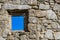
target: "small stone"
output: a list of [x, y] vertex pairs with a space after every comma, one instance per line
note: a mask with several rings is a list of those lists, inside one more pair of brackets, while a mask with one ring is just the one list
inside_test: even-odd
[[36, 10], [35, 13], [37, 14], [34, 14], [38, 17], [45, 17], [46, 15], [46, 11], [44, 11]]
[[54, 0], [58, 3], [60, 3], [60, 0]]
[[55, 39], [60, 39], [60, 32], [55, 32], [54, 35]]
[[55, 3], [54, 7], [52, 8], [55, 10], [60, 11], [60, 4]]
[[54, 11], [50, 10], [45, 11], [47, 12], [47, 14], [46, 18], [54, 20], [58, 19], [57, 18], [57, 16]]
[[49, 31], [48, 29], [45, 33], [45, 38], [52, 39], [54, 39], [53, 34], [52, 35], [53, 31], [49, 29]]
[[29, 22], [32, 23], [37, 23], [37, 18], [35, 17], [29, 17]]
[[31, 32], [36, 31], [36, 24], [29, 23], [28, 26], [28, 30]]
[[39, 9], [49, 9], [51, 7], [48, 5], [40, 4], [39, 7]]

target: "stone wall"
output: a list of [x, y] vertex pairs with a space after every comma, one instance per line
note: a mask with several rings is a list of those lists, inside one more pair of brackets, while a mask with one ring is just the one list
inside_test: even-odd
[[[60, 0], [0, 0], [0, 40], [60, 40]], [[16, 32], [13, 32], [11, 31], [11, 15], [9, 15], [9, 13], [7, 12], [7, 9], [13, 10], [13, 9], [19, 9], [19, 10], [22, 10], [22, 9], [28, 9], [29, 8], [28, 12], [29, 11], [29, 19], [28, 20], [29, 20], [29, 23], [28, 23], [28, 30], [29, 30], [29, 32], [25, 32], [25, 31], [16, 31]], [[27, 5], [28, 7], [28, 8], [24, 6], [24, 5]], [[23, 5], [23, 6], [19, 6], [19, 5]], [[8, 6], [7, 8], [6, 6]], [[16, 6], [15, 8], [14, 6]], [[11, 6], [11, 5], [13, 5]], [[5, 5], [6, 4], [6, 5]], [[19, 7], [18, 6], [19, 6]], [[24, 6], [24, 7], [23, 6]]]

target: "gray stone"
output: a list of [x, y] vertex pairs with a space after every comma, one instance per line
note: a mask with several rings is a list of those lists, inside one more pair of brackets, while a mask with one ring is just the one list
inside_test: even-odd
[[35, 17], [29, 17], [29, 22], [32, 23], [37, 23], [37, 18]]
[[53, 34], [53, 31], [49, 29], [49, 31], [48, 29], [45, 33], [45, 38], [52, 39], [54, 38], [52, 32]]
[[54, 35], [55, 39], [60, 39], [60, 32], [55, 32]]
[[5, 9], [11, 9], [9, 10], [20, 9], [18, 10], [30, 9], [32, 7], [28, 5], [15, 5], [7, 3], [5, 3], [4, 6]]
[[2, 37], [0, 37], [0, 40], [7, 40]]
[[54, 7], [52, 8], [55, 10], [60, 11], [60, 4], [55, 3]]
[[47, 12], [47, 14], [46, 18], [54, 20], [58, 19], [57, 18], [57, 16], [54, 11], [50, 10], [45, 11]]
[[39, 5], [39, 9], [49, 9], [51, 7], [49, 5], [41, 4]]
[[54, 0], [58, 3], [60, 3], [60, 0]]

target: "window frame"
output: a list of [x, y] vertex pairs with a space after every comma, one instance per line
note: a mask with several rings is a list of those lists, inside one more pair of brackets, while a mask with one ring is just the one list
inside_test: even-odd
[[28, 24], [29, 12], [28, 10], [7, 10], [9, 15], [14, 16], [24, 16], [24, 30], [25, 32], [29, 32], [28, 29]]

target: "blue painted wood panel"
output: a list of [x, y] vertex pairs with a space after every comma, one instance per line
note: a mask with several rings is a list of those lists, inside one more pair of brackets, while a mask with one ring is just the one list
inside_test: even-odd
[[12, 16], [12, 28], [13, 32], [15, 30], [24, 30], [24, 16]]

